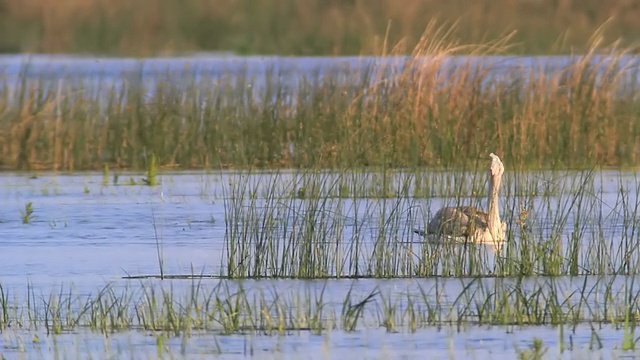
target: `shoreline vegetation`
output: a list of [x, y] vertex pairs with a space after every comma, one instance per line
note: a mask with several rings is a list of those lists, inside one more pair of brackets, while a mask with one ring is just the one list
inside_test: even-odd
[[[458, 36], [463, 43], [479, 44], [515, 31], [513, 45], [507, 53], [519, 55], [585, 53], [590, 36], [604, 23], [611, 19], [605, 35], [606, 42], [621, 39], [621, 46], [629, 46], [640, 40], [640, 10], [633, 1], [563, 0], [526, 1], [522, 0], [432, 1], [410, 0], [345, 1], [309, 0], [275, 0], [257, 3], [251, 0], [227, 0], [223, 1], [191, 0], [177, 2], [169, 0], [100, 0], [96, 1], [70, 0], [60, 4], [36, 0], [15, 1], [0, 0], [0, 52], [107, 54], [117, 56], [145, 56], [172, 55], [191, 52], [230, 52], [241, 55], [257, 54], [261, 55], [274, 54], [292, 56], [342, 55], [377, 55], [383, 52], [384, 45], [404, 41], [409, 44], [416, 43], [421, 37], [425, 23], [432, 19], [443, 23], [458, 23]], [[405, 49], [405, 54], [410, 54], [412, 49]]]
[[[382, 54], [399, 63], [390, 67], [384, 60], [358, 69], [342, 68], [325, 72], [295, 73], [298, 80], [290, 84], [283, 80], [293, 75], [273, 69], [257, 75], [246, 69], [212, 78], [199, 78], [192, 68], [178, 73], [157, 74], [153, 81], [143, 81], [143, 73], [123, 73], [115, 80], [50, 79], [29, 77], [23, 70], [13, 82], [0, 76], [0, 170], [99, 170], [104, 168], [145, 170], [152, 155], [160, 169], [333, 168], [364, 168], [469, 167], [481, 154], [500, 153], [512, 169], [586, 169], [596, 167], [633, 167], [640, 162], [640, 140], [638, 70], [628, 56], [633, 50], [604, 42], [603, 27], [591, 36], [588, 51], [561, 66], [543, 69], [522, 65], [497, 76], [492, 73], [493, 61], [478, 61], [480, 56], [501, 55], [515, 43], [512, 34], [477, 46], [463, 43], [456, 35], [456, 29], [431, 21], [409, 57], [392, 57], [403, 53], [401, 44]], [[253, 84], [265, 84], [261, 90], [253, 90]], [[457, 58], [454, 66], [451, 57], [463, 54], [471, 55]]]

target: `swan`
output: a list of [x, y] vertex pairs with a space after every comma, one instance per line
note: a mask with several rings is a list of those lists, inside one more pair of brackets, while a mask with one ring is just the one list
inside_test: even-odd
[[448, 239], [452, 239], [456, 242], [472, 242], [499, 246], [505, 241], [506, 235], [506, 223], [501, 221], [500, 217], [498, 197], [503, 173], [504, 173], [504, 165], [498, 156], [492, 153], [489, 156], [491, 160], [489, 166], [490, 181], [489, 182], [490, 186], [488, 202], [488, 212], [485, 212], [480, 209], [468, 206], [456, 207], [442, 207], [429, 222], [427, 227], [427, 231], [414, 229], [414, 232], [422, 236], [433, 235], [443, 235]]

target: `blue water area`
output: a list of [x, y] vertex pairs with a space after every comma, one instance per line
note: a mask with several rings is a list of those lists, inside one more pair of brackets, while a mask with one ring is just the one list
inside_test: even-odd
[[[97, 96], [109, 91], [143, 87], [151, 96], [160, 82], [181, 89], [197, 84], [202, 87], [221, 83], [250, 87], [254, 99], [262, 99], [266, 94], [267, 85], [275, 85], [293, 97], [300, 82], [318, 84], [329, 78], [352, 84], [359, 91], [363, 91], [360, 83], [368, 81], [374, 84], [384, 81], [395, 81], [392, 75], [402, 71], [409, 63], [416, 76], [433, 64], [437, 64], [437, 77], [445, 84], [446, 79], [456, 74], [456, 70], [463, 68], [473, 86], [480, 84], [489, 90], [498, 83], [511, 88], [523, 87], [540, 74], [555, 74], [558, 78], [548, 86], [562, 85], [562, 78], [575, 77], [574, 71], [590, 67], [595, 69], [596, 81], [600, 81], [603, 77], [614, 78], [621, 92], [636, 93], [640, 82], [640, 74], [637, 70], [640, 58], [631, 55], [617, 56], [596, 55], [586, 56], [426, 56], [418, 58], [410, 58], [402, 56], [388, 57], [289, 57], [261, 56], [245, 57], [204, 53], [186, 57], [133, 59], [127, 58], [84, 57], [60, 55], [0, 55], [0, 72], [3, 81], [12, 89], [21, 84], [36, 84], [41, 88], [62, 89], [70, 92], [81, 90]], [[480, 76], [480, 82], [474, 80], [474, 74]]]
[[264, 359], [336, 359], [340, 358], [363, 359], [411, 359], [432, 358], [463, 359], [516, 359], [521, 352], [531, 349], [534, 339], [541, 339], [545, 345], [543, 359], [602, 359], [635, 358], [640, 355], [638, 351], [621, 351], [619, 330], [606, 326], [599, 329], [600, 337], [596, 340], [590, 326], [578, 326], [574, 333], [562, 335], [560, 328], [539, 326], [517, 327], [470, 327], [461, 330], [447, 329], [427, 329], [415, 334], [386, 332], [382, 329], [370, 329], [349, 333], [336, 331], [323, 335], [315, 335], [305, 332], [280, 336], [240, 335], [217, 336], [210, 334], [191, 335], [186, 345], [179, 336], [165, 341], [160, 348], [157, 343], [157, 334], [113, 334], [106, 338], [99, 335], [83, 333], [52, 337], [43, 337], [39, 343], [33, 343], [30, 335], [16, 333], [3, 334], [3, 348], [0, 352], [7, 358], [57, 358], [62, 359], [85, 358], [90, 354], [92, 358], [153, 359], [161, 358], [200, 359], [216, 358], [233, 359], [257, 358]]

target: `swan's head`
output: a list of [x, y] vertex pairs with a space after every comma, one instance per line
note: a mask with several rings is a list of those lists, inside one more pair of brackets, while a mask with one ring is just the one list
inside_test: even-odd
[[493, 153], [490, 153], [491, 162], [490, 165], [489, 169], [491, 173], [492, 176], [500, 176], [503, 174], [504, 170], [504, 166], [499, 157]]

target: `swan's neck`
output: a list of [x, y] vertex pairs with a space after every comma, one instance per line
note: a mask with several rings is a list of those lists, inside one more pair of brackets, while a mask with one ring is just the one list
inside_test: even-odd
[[489, 201], [489, 206], [487, 226], [492, 233], [496, 234], [501, 231], [502, 225], [499, 212], [499, 202], [498, 198], [501, 181], [501, 174], [496, 176], [491, 176], [490, 182]]

